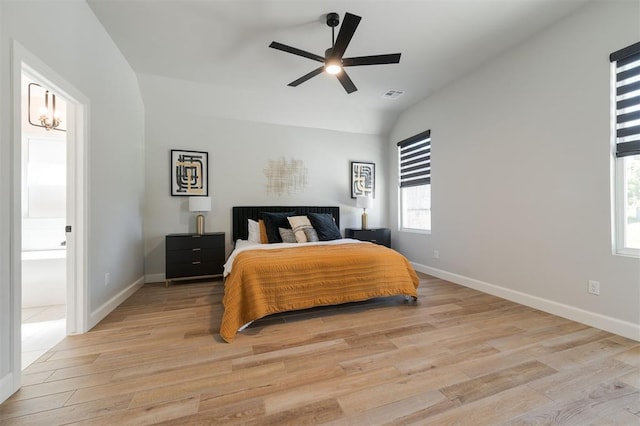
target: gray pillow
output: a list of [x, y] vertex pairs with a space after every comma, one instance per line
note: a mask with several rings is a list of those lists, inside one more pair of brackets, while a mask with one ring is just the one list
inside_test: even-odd
[[283, 242], [286, 243], [297, 243], [296, 238], [294, 233], [292, 229], [279, 228], [279, 233]]
[[315, 242], [319, 241], [319, 238], [317, 233], [315, 229], [311, 228], [303, 229], [307, 239], [307, 242]]
[[267, 237], [269, 243], [275, 243], [282, 242], [282, 239], [279, 233], [279, 228], [283, 228], [287, 229], [291, 227], [287, 218], [290, 216], [294, 216], [295, 212], [291, 211], [291, 212], [278, 213], [266, 212], [262, 212], [262, 217], [264, 221]]

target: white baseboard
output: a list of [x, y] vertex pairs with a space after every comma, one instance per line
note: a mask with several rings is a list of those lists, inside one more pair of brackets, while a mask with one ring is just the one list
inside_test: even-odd
[[106, 302], [97, 309], [90, 313], [89, 318], [88, 331], [95, 326], [111, 312], [140, 288], [144, 285], [144, 277], [141, 277]]
[[145, 283], [165, 282], [165, 274], [161, 273], [157, 274], [149, 274], [145, 275]]
[[8, 373], [0, 379], [0, 404], [10, 397], [17, 389], [14, 389], [14, 378], [12, 373]]
[[640, 342], [640, 325], [584, 310], [579, 308], [517, 291], [453, 273], [424, 265], [412, 263], [416, 271], [421, 272], [461, 285], [533, 308], [597, 328]]

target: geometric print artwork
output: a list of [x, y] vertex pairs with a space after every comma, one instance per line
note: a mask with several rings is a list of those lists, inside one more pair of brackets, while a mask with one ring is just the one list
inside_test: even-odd
[[171, 196], [208, 196], [208, 152], [180, 150], [171, 150]]
[[362, 197], [367, 197], [371, 196], [375, 198], [375, 163], [365, 162], [351, 162], [351, 198]]

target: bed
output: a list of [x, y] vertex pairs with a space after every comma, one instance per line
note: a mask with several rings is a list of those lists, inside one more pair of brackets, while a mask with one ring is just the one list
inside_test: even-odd
[[339, 231], [339, 207], [291, 206], [252, 206], [248, 207], [233, 207], [233, 237], [236, 245], [225, 266], [225, 292], [223, 300], [224, 309], [220, 329], [220, 337], [227, 342], [232, 342], [237, 333], [253, 321], [274, 313], [305, 309], [318, 306], [333, 305], [366, 300], [376, 297], [403, 295], [416, 301], [419, 280], [413, 268], [406, 258], [394, 250], [372, 243], [342, 238], [325, 241], [262, 243], [250, 240], [249, 220], [258, 221], [269, 214], [286, 213], [290, 216], [313, 219], [318, 235], [323, 231], [323, 225], [314, 221], [320, 218], [324, 220], [331, 219]]

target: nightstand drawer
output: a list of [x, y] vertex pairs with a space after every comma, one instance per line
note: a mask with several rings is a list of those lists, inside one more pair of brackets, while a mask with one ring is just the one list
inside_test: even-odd
[[219, 259], [221, 251], [217, 249], [208, 249], [192, 248], [194, 249], [182, 250], [175, 250], [171, 251], [170, 256], [170, 260], [166, 263], [190, 263], [198, 261], [199, 262], [210, 262]]
[[350, 238], [357, 239], [363, 241], [367, 241], [382, 245], [389, 247], [391, 246], [391, 240], [390, 229], [386, 228], [357, 229], [352, 228], [345, 228], [345, 237]]
[[224, 244], [224, 233], [218, 233], [214, 234], [205, 234], [201, 235], [195, 234], [173, 234], [166, 237], [166, 250], [172, 250], [197, 249], [215, 248], [219, 247], [221, 242]]
[[170, 279], [190, 277], [218, 275], [223, 273], [223, 266], [218, 262], [210, 261], [208, 262], [195, 261], [187, 263], [170, 263], [166, 265], [166, 279]]

